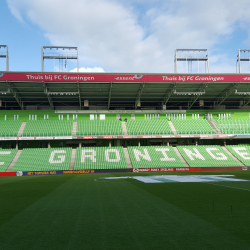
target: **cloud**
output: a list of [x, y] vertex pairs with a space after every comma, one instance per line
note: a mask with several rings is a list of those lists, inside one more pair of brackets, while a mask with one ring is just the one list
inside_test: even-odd
[[[88, 68], [81, 67], [80, 69], [79, 67], [79, 72], [96, 72], [94, 73], [99, 72], [105, 72], [103, 68], [99, 67], [92, 67], [94, 68], [86, 67]], [[70, 72], [77, 72], [77, 68], [72, 69], [74, 70], [70, 70]]]
[[[58, 45], [77, 46], [79, 50], [80, 65], [85, 68], [99, 66], [107, 71], [130, 72], [174, 72], [174, 50], [178, 48], [193, 48], [208, 49], [213, 52], [215, 57], [221, 58], [219, 53], [225, 54], [225, 51], [219, 52], [215, 50], [215, 46], [230, 41], [235, 31], [240, 27], [250, 34], [249, 23], [250, 0], [212, 0], [208, 1], [192, 0], [148, 0], [144, 1], [140, 0], [121, 1], [117, 0], [71, 0], [6, 0], [13, 15], [20, 20], [29, 20], [40, 27], [52, 45]], [[216, 67], [226, 70], [223, 62], [219, 59], [212, 64]], [[249, 40], [245, 41], [250, 45]]]
[[22, 17], [21, 11], [22, 9], [22, 5], [19, 5], [19, 4], [18, 0], [7, 0], [8, 6], [12, 14], [13, 15], [21, 22], [23, 23], [24, 21]]

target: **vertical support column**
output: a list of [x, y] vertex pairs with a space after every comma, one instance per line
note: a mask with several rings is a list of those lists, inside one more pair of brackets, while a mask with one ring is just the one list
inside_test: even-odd
[[224, 138], [224, 146], [226, 146], [226, 140]]
[[140, 146], [140, 140], [138, 140], [138, 146]]
[[77, 72], [79, 72], [79, 66], [78, 53], [78, 47], [77, 49]]
[[109, 147], [111, 147], [111, 140], [109, 140]]
[[16, 149], [18, 149], [18, 141], [16, 141]]
[[195, 139], [195, 140], [195, 144], [197, 147], [198, 143], [197, 139]]
[[43, 51], [43, 46], [41, 52], [42, 66], [42, 73], [44, 70], [44, 64]]
[[169, 140], [167, 140], [167, 146], [169, 146]]
[[81, 149], [81, 142], [79, 142], [79, 146]]
[[50, 142], [48, 142], [48, 148], [51, 148]]

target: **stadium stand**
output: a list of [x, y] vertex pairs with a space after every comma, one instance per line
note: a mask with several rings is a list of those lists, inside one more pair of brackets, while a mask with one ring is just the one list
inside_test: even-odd
[[18, 120], [8, 120], [4, 121], [0, 121], [0, 136], [2, 137], [13, 136], [17, 136], [19, 130], [22, 124], [22, 121]]
[[250, 119], [216, 119], [215, 122], [218, 128], [220, 129], [221, 133], [235, 133], [242, 134], [249, 133], [250, 131]]
[[219, 146], [211, 145], [213, 146], [177, 146], [178, 149], [181, 154], [185, 160], [186, 160], [190, 167], [220, 167], [241, 166], [237, 161]]
[[61, 170], [69, 170], [72, 148], [43, 148], [23, 149], [17, 161], [11, 171], [13, 172], [18, 171], [38, 171]]
[[238, 159], [244, 164], [247, 166], [250, 166], [250, 146], [248, 145], [227, 145], [226, 148]]
[[85, 147], [83, 148], [77, 148], [74, 170], [87, 169], [123, 169], [128, 168], [127, 162], [125, 158], [125, 153], [124, 155], [123, 147]]
[[185, 166], [174, 150], [173, 147], [161, 146], [152, 146], [134, 147], [130, 146], [132, 147], [128, 147], [129, 155], [134, 169], [135, 168], [157, 168], [176, 167], [185, 167]]
[[77, 135], [123, 135], [123, 131], [121, 122], [117, 120], [95, 120], [91, 121], [78, 121], [77, 124]]
[[18, 150], [16, 149], [1, 149], [0, 152], [0, 172], [5, 172], [14, 158]]
[[37, 121], [29, 121], [27, 122], [23, 132], [23, 136], [63, 136], [72, 135], [73, 121], [68, 121], [44, 120], [39, 120]]
[[189, 119], [185, 120], [172, 120], [172, 122], [178, 134], [215, 134], [215, 132], [207, 120], [203, 119]]
[[127, 131], [129, 135], [140, 134], [140, 135], [149, 134], [173, 134], [173, 132], [167, 120], [161, 119], [156, 119], [154, 120], [128, 120], [126, 124], [127, 128]]

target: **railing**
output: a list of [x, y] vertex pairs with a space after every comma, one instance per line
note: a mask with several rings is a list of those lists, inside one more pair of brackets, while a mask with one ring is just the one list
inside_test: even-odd
[[219, 124], [217, 120], [213, 118], [210, 120], [214, 122], [214, 123], [220, 131], [221, 133], [226, 134], [246, 134], [250, 133], [250, 124]]

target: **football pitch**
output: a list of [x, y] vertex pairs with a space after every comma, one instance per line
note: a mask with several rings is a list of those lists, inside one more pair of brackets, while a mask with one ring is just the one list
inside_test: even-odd
[[233, 171], [229, 172], [207, 172], [141, 173], [126, 173], [71, 175], [43, 176], [0, 177], [0, 249], [37, 249], [129, 249], [226, 249], [250, 249], [250, 171]]

